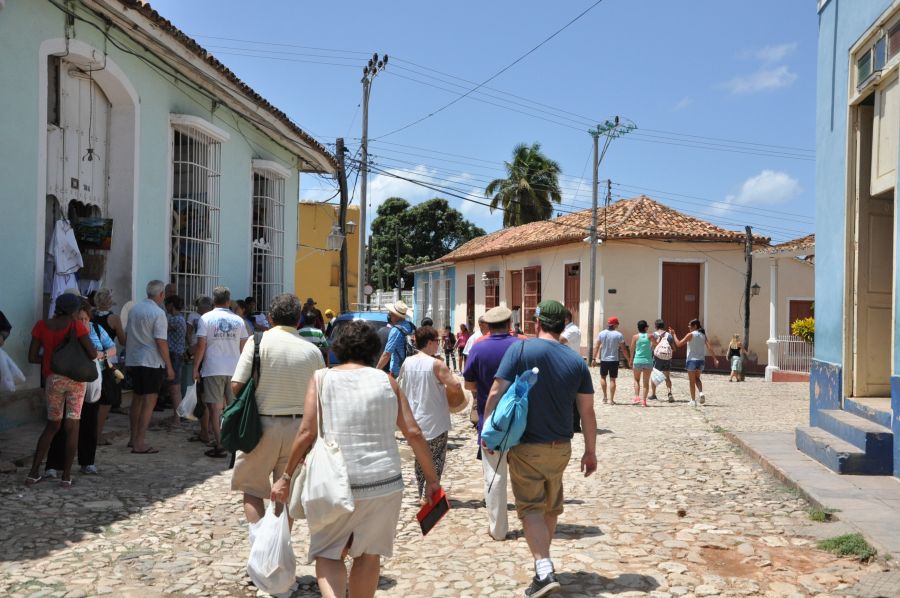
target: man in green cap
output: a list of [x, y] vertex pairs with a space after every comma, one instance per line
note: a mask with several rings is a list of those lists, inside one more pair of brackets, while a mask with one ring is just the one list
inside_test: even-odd
[[519, 341], [508, 348], [500, 364], [488, 397], [484, 418], [488, 418], [502, 397], [518, 375], [534, 367], [539, 369], [537, 381], [529, 392], [527, 423], [520, 444], [509, 450], [508, 467], [517, 513], [523, 524], [526, 540], [535, 560], [535, 575], [524, 596], [536, 598], [557, 592], [561, 589], [550, 558], [550, 546], [558, 517], [563, 511], [563, 492], [562, 477], [570, 458], [573, 433], [573, 412], [576, 405], [581, 418], [585, 448], [581, 461], [581, 470], [586, 478], [596, 470], [596, 420], [593, 407], [594, 393], [590, 372], [584, 360], [560, 342], [559, 337], [565, 326], [566, 308], [557, 301], [550, 300], [539, 303], [535, 313], [537, 338], [526, 341]]

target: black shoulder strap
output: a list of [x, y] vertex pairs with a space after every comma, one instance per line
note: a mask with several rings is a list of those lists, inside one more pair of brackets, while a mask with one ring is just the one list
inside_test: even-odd
[[252, 367], [252, 377], [254, 381], [254, 387], [258, 386], [261, 374], [260, 346], [263, 333], [261, 332], [254, 332], [254, 351]]
[[523, 362], [524, 349], [526, 341], [521, 339], [520, 344], [520, 354], [518, 360], [518, 366], [519, 374], [524, 373]]

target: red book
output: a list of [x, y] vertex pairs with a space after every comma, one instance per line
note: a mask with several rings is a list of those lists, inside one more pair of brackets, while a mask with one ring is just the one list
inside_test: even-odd
[[428, 534], [441, 519], [450, 510], [450, 504], [442, 487], [437, 494], [432, 497], [432, 502], [423, 506], [419, 511], [416, 516], [422, 530], [423, 536]]

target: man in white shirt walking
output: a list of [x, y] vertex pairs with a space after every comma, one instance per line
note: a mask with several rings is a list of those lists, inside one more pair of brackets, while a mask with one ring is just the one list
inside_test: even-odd
[[[571, 311], [567, 309], [565, 315], [565, 327], [560, 335], [559, 342], [569, 348], [581, 358], [581, 343], [582, 335], [578, 326], [574, 323]], [[576, 405], [573, 411], [573, 431], [577, 433], [581, 433], [581, 419]]]
[[154, 280], [148, 283], [146, 287], [147, 298], [135, 304], [128, 313], [126, 332], [126, 358], [125, 362], [132, 380], [134, 397], [130, 410], [131, 440], [132, 453], [141, 454], [157, 453], [159, 451], [145, 443], [145, 437], [163, 381], [174, 379], [174, 372], [169, 355], [168, 342], [168, 324], [166, 313], [161, 306], [163, 302], [165, 285], [162, 281]]
[[231, 381], [248, 335], [244, 320], [229, 309], [231, 298], [229, 288], [220, 285], [213, 290], [213, 310], [203, 315], [198, 322], [197, 336], [197, 348], [194, 361], [193, 377], [196, 382], [203, 378], [204, 394], [203, 399], [208, 412], [210, 428], [216, 445], [205, 453], [208, 457], [223, 458], [228, 454], [221, 445], [221, 417], [224, 406], [234, 400]]

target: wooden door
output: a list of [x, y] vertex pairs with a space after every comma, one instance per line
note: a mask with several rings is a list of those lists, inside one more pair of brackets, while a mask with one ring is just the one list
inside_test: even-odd
[[514, 310], [519, 309], [521, 311], [523, 299], [523, 293], [522, 270], [516, 270], [514, 271], [510, 271], [508, 276], [510, 289], [509, 300], [510, 309]]
[[475, 274], [469, 274], [466, 279], [466, 323], [470, 330], [472, 330], [475, 323]]
[[[680, 337], [687, 332], [689, 323], [692, 319], [700, 318], [702, 311], [700, 291], [700, 285], [701, 263], [674, 263], [664, 262], [662, 280], [662, 311], [661, 316], [668, 326], [673, 327]], [[686, 353], [686, 347], [675, 348], [673, 359], [684, 360]]]
[[523, 322], [523, 329], [526, 334], [531, 335], [536, 334], [534, 319], [534, 315], [537, 307], [541, 300], [541, 266], [527, 267], [523, 271], [523, 308], [522, 312]]
[[500, 305], [500, 292], [499, 271], [490, 271], [485, 273], [488, 280], [488, 282], [485, 287], [485, 310], [491, 309]]
[[893, 231], [893, 193], [884, 193], [874, 197], [871, 193], [872, 132], [873, 106], [859, 106], [859, 122], [857, 140], [857, 185], [855, 201], [856, 216], [854, 226], [855, 253], [854, 257], [853, 306], [854, 314], [852, 347], [853, 361], [851, 390], [854, 397], [889, 396], [893, 338], [893, 258], [894, 254]]
[[789, 314], [787, 328], [788, 326], [787, 334], [791, 334], [791, 325], [798, 320], [808, 318], [813, 316], [813, 300], [789, 300]]
[[565, 264], [564, 295], [564, 305], [569, 310], [572, 315], [572, 322], [578, 325], [579, 321], [580, 293], [580, 263]]

